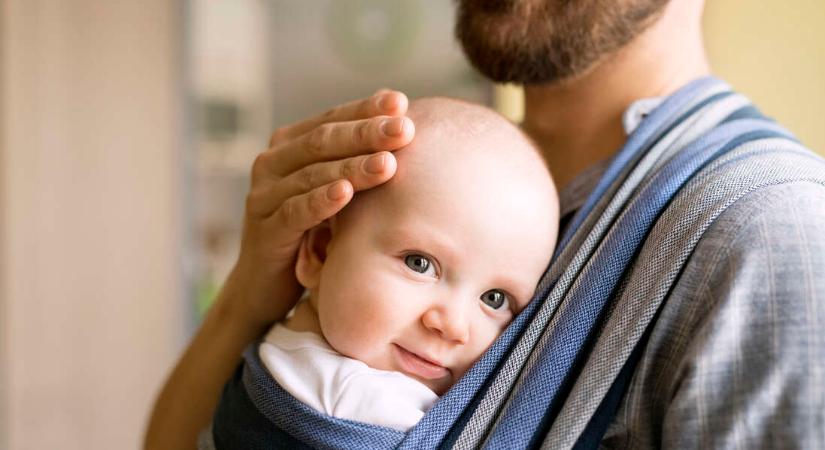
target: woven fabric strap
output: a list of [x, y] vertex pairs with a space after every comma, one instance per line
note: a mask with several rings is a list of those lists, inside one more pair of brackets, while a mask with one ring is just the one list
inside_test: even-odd
[[522, 448], [534, 441], [543, 439], [543, 433], [555, 419], [592, 346], [593, 341], [624, 277], [654, 224], [676, 193], [692, 176], [709, 162], [744, 143], [759, 139], [782, 137], [781, 133], [755, 121], [739, 121], [718, 127], [705, 139], [683, 150], [660, 170], [627, 205], [565, 295], [564, 300], [541, 335], [524, 367], [497, 420], [497, 424], [487, 438], [487, 445], [497, 449], [505, 444]]

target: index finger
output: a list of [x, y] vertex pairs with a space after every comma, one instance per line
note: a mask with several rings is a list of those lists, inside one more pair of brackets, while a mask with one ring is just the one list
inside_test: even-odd
[[[273, 175], [280, 177], [312, 164], [324, 161], [343, 159], [361, 154], [396, 150], [410, 143], [414, 134], [414, 125], [411, 119], [404, 117], [377, 116], [369, 119], [323, 124], [300, 137], [276, 144], [259, 155], [258, 174], [265, 176]], [[253, 166], [253, 177], [257, 167]]]
[[345, 104], [334, 107], [319, 115], [294, 124], [279, 128], [272, 135], [268, 147], [275, 145], [278, 141], [296, 138], [325, 123], [349, 121], [368, 118], [380, 115], [400, 116], [405, 114], [408, 106], [408, 99], [402, 92], [385, 89], [381, 89], [368, 98], [356, 100]]

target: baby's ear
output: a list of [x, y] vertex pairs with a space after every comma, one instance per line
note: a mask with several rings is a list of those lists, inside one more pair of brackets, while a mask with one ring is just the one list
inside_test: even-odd
[[302, 286], [308, 289], [316, 289], [320, 282], [320, 274], [327, 255], [327, 248], [330, 242], [332, 235], [331, 227], [329, 221], [325, 221], [306, 232], [302, 240], [298, 253], [295, 269], [296, 277]]

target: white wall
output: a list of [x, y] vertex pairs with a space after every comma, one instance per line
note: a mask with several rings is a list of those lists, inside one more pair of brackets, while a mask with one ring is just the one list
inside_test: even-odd
[[121, 1], [2, 0], [0, 87], [0, 182], [0, 234], [0, 331], [2, 335], [0, 449], [117, 449], [138, 448], [146, 415], [161, 381], [182, 344], [186, 319], [182, 297], [180, 260], [181, 160], [181, 21], [178, 3], [161, 0]]

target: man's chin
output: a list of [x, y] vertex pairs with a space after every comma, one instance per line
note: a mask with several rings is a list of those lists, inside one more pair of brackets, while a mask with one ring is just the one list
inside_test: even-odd
[[668, 0], [598, 0], [591, 2], [570, 2], [566, 0], [527, 0], [520, 4], [508, 1], [496, 7], [491, 6], [487, 0], [459, 0], [455, 33], [468, 59], [477, 70], [493, 81], [526, 84], [552, 84], [574, 79], [592, 68], [607, 55], [621, 48], [644, 30], [663, 9]]

